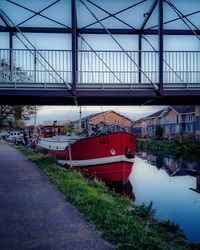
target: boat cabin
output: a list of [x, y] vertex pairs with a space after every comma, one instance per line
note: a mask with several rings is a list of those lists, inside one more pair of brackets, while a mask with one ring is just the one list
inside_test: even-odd
[[52, 125], [45, 125], [47, 126], [43, 126], [41, 130], [41, 134], [40, 136], [44, 138], [50, 138], [57, 135], [64, 135], [64, 126], [60, 125], [50, 126]]

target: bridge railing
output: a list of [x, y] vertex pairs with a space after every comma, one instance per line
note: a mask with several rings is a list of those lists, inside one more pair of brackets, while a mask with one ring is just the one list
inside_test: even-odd
[[200, 51], [165, 51], [164, 54], [164, 61], [165, 59], [164, 68], [164, 87], [167, 88], [200, 88]]
[[71, 51], [57, 50], [37, 50], [15, 49], [10, 50], [6, 49], [1, 49], [0, 52], [0, 77], [1, 87], [42, 87], [46, 88], [53, 87], [59, 88], [66, 87], [66, 83], [71, 83]]
[[[156, 53], [152, 52], [126, 51], [127, 55], [122, 51], [79, 51], [78, 58], [79, 58], [78, 77], [78, 87], [81, 88], [113, 88], [143, 88], [152, 87], [151, 81], [158, 83], [158, 57]], [[139, 57], [141, 54], [141, 66], [139, 63]], [[147, 63], [151, 60], [150, 64]]]
[[[97, 88], [101, 89], [108, 88], [115, 88], [142, 89], [153, 88], [152, 83], [159, 84], [159, 56], [158, 51], [128, 51], [125, 53], [122, 51], [79, 51], [78, 87], [85, 89], [90, 88]], [[193, 88], [197, 87], [200, 88], [200, 51], [164, 51], [163, 58], [163, 64], [164, 70], [163, 74], [164, 82], [164, 89], [175, 88], [181, 89], [182, 88]]]
[[[125, 53], [122, 51], [89, 51], [83, 50], [77, 52], [78, 56], [77, 89], [83, 90], [94, 89], [111, 89], [115, 90], [122, 89], [152, 89], [154, 84], [159, 84], [159, 56], [157, 51], [128, 51]], [[72, 54], [70, 50], [37, 50], [15, 49], [11, 50], [7, 49], [0, 49], [0, 88], [67, 88], [66, 84], [72, 84]], [[163, 60], [164, 72], [163, 70], [164, 89], [186, 89], [195, 88], [200, 89], [200, 51], [164, 51]]]

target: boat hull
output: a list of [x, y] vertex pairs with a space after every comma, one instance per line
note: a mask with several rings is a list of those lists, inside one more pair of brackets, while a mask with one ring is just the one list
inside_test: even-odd
[[135, 136], [131, 134], [123, 132], [119, 132], [117, 133], [109, 134], [87, 138], [84, 138], [77, 141], [70, 145], [66, 146], [65, 150], [52, 150], [52, 146], [48, 149], [48, 153], [55, 156], [59, 164], [66, 166], [76, 169], [86, 175], [98, 178], [104, 181], [113, 182], [123, 182], [127, 181], [130, 174], [132, 170], [133, 162], [133, 158], [135, 154], [135, 150], [136, 140]]
[[81, 172], [88, 177], [95, 177], [102, 180], [106, 182], [126, 182], [132, 170], [133, 163], [131, 162], [115, 162], [117, 163], [112, 163], [95, 166], [86, 166], [81, 168], [79, 167], [75, 167], [76, 170]]

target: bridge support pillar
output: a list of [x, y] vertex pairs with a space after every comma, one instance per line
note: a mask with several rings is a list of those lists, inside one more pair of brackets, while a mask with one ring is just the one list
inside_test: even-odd
[[158, 18], [159, 28], [158, 33], [159, 55], [159, 93], [161, 94], [163, 90], [163, 0], [158, 0]]
[[13, 63], [13, 56], [12, 52], [13, 46], [13, 32], [11, 32], [13, 31], [9, 32], [9, 62], [10, 76], [10, 81], [12, 81], [12, 77], [13, 71], [12, 73]]
[[78, 49], [78, 44], [77, 27], [77, 21], [76, 4], [76, 0], [71, 0], [71, 14], [72, 32], [72, 37], [71, 41], [72, 45], [72, 93], [75, 97], [76, 95], [76, 85], [77, 81], [78, 63], [78, 57], [77, 53]]
[[138, 78], [140, 84], [141, 82], [141, 74], [142, 60], [141, 62], [142, 54], [142, 34], [139, 34], [138, 41], [138, 48], [139, 52], [138, 59], [139, 73], [139, 77]]

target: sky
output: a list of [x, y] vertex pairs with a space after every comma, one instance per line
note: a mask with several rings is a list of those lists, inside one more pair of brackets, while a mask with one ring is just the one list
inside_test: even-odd
[[[70, 8], [71, 4], [71, 0], [60, 0], [59, 2], [42, 12], [41, 14], [62, 23], [63, 25], [50, 21], [40, 16], [36, 16], [25, 22], [20, 26], [41, 27], [58, 27], [71, 26], [71, 13]], [[26, 33], [27, 38], [39, 49], [71, 49], [70, 35], [56, 34], [30, 34]], [[200, 50], [200, 41], [194, 36], [189, 36], [185, 37], [181, 36], [164, 36], [164, 50]], [[117, 15], [117, 17], [128, 23], [135, 28], [139, 28], [144, 20], [144, 16], [150, 8], [154, 0], [146, 0], [141, 4]], [[6, 0], [0, 0], [0, 7], [10, 19], [14, 25], [17, 25], [34, 14], [33, 12], [23, 9], [18, 6], [14, 5]], [[120, 47], [113, 41], [109, 35], [84, 35], [84, 38], [92, 45], [93, 49], [101, 49], [116, 50]], [[133, 4], [140, 2], [140, 0], [100, 0], [102, 1], [94, 0], [92, 1], [107, 11], [107, 12], [114, 13]], [[195, 11], [200, 10], [200, 0], [170, 0], [182, 13], [186, 15]], [[76, 2], [77, 7], [78, 27], [80, 28], [96, 21], [83, 4], [78, 0]], [[20, 4], [29, 9], [37, 12], [54, 2], [53, 0], [36, 0], [32, 1], [28, 0], [14, 0], [15, 3]], [[138, 45], [137, 36], [127, 35], [129, 36], [117, 35], [115, 37], [126, 50], [138, 50]], [[131, 28], [112, 17], [101, 22], [107, 28]], [[178, 17], [176, 12], [169, 7], [168, 4], [164, 3], [164, 22]], [[98, 19], [105, 18], [108, 14], [84, 0], [85, 3]], [[169, 29], [189, 29], [182, 20], [177, 20], [177, 21], [164, 25], [164, 28]], [[158, 24], [158, 7], [157, 6], [145, 27], [146, 29]], [[8, 39], [8, 34], [5, 33], [1, 34], [0, 48], [8, 48], [9, 44]], [[200, 29], [199, 21], [200, 13], [187, 17], [191, 21]], [[158, 46], [158, 40], [157, 36], [146, 36], [156, 49]], [[14, 40], [14, 48], [24, 48], [21, 42], [15, 37]], [[143, 39], [143, 50], [151, 50], [151, 47]], [[102, 28], [101, 24], [98, 23], [91, 26], [91, 28]], [[79, 38], [79, 48], [81, 49], [82, 44]], [[0, 25], [4, 25], [2, 21], [0, 19]], [[193, 29], [194, 27], [190, 24]]]
[[[80, 109], [82, 118], [88, 115], [96, 113], [103, 112], [110, 110], [112, 110], [125, 116], [129, 118], [134, 121], [141, 118], [153, 113], [163, 108], [165, 106], [80, 106], [42, 106], [38, 113], [36, 117], [36, 125], [43, 124], [45, 120], [46, 121], [53, 120], [69, 120], [71, 121], [78, 120], [80, 116]], [[33, 116], [30, 120], [26, 121], [26, 125], [33, 125], [34, 121]]]

